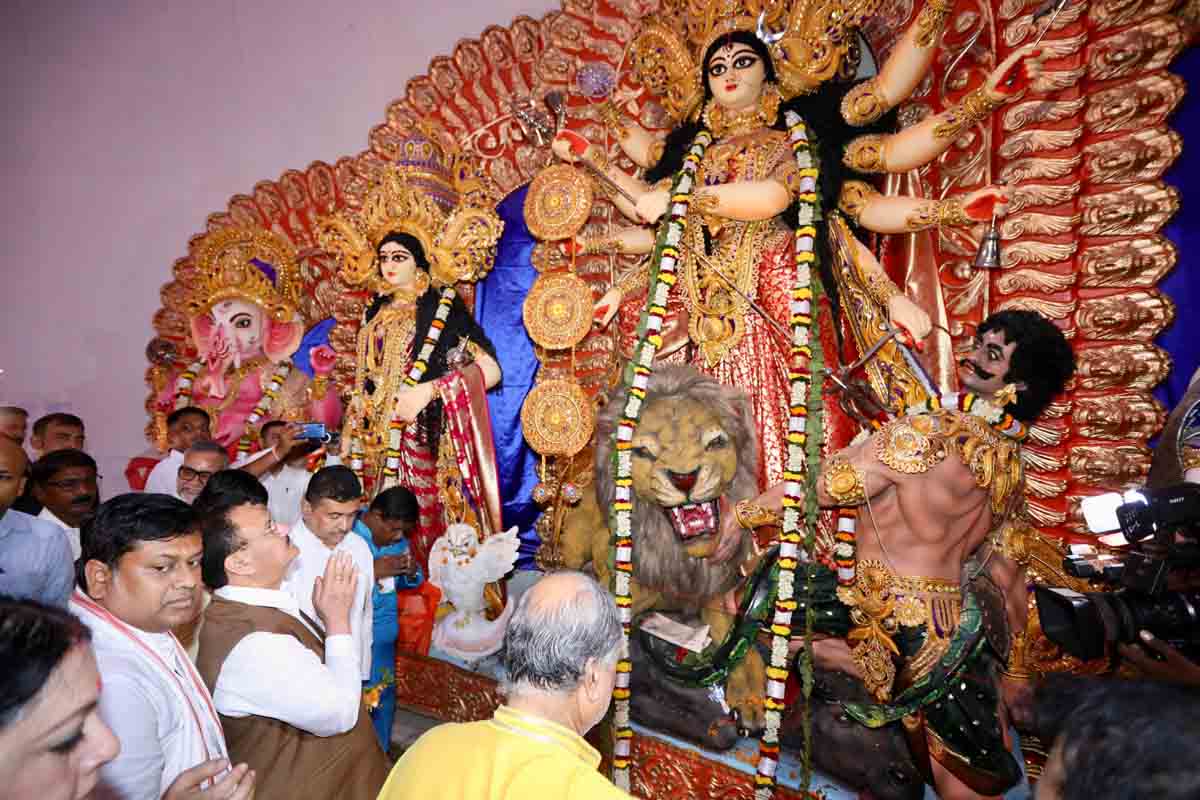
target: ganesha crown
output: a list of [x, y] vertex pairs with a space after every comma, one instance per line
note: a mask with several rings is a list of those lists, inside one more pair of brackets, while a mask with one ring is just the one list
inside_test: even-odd
[[183, 280], [186, 287], [184, 305], [189, 317], [206, 313], [218, 302], [234, 299], [241, 299], [256, 304], [278, 321], [291, 321], [298, 313], [297, 265], [294, 249], [279, 237], [264, 229], [245, 227], [229, 227], [212, 232], [201, 238], [195, 245], [192, 268]]

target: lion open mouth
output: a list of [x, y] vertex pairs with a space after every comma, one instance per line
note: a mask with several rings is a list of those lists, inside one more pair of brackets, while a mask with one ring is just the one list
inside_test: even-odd
[[717, 498], [703, 503], [687, 503], [666, 509], [674, 530], [681, 541], [687, 542], [718, 531], [719, 521], [719, 504]]

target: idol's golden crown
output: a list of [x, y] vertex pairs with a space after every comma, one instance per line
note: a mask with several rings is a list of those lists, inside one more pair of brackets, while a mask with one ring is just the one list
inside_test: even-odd
[[[218, 302], [233, 299], [247, 300], [261, 307], [275, 320], [285, 322], [295, 319], [299, 308], [296, 257], [292, 248], [279, 237], [264, 229], [244, 227], [228, 227], [207, 234], [194, 245], [194, 270], [188, 274], [184, 308], [188, 316], [197, 316], [208, 312]], [[274, 271], [274, 280], [266, 271]]]
[[[402, 232], [414, 236], [420, 243], [430, 265], [431, 278], [440, 285], [479, 280], [490, 268], [503, 225], [495, 211], [485, 205], [486, 196], [474, 178], [470, 165], [459, 161], [443, 162], [441, 146], [422, 136], [423, 163], [450, 163], [454, 170], [447, 174], [456, 191], [449, 196], [432, 190], [429, 170], [412, 168], [411, 162], [390, 165], [376, 178], [360, 208], [346, 210], [318, 221], [319, 239], [325, 249], [341, 257], [343, 278], [352, 285], [369, 283], [377, 278], [376, 258], [378, 245], [389, 233]], [[437, 152], [424, 152], [431, 145]]]
[[883, 0], [665, 0], [660, 12], [646, 20], [633, 45], [633, 65], [643, 83], [662, 98], [666, 109], [677, 120], [698, 112], [703, 96], [702, 60], [709, 47], [722, 36], [738, 31], [754, 32], [770, 51], [781, 91], [785, 98], [814, 91], [824, 82], [837, 74], [851, 49], [857, 46], [857, 29], [875, 12]]

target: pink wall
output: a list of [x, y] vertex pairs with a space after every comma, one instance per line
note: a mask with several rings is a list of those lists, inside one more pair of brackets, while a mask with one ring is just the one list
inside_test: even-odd
[[390, 0], [277, 0], [206, 2], [8, 0], [0, 17], [0, 137], [3, 147], [0, 221], [3, 279], [0, 283], [0, 404], [25, 405], [35, 417], [48, 410], [68, 410], [86, 419], [90, 451], [100, 462], [106, 496], [126, 489], [123, 470], [128, 455], [144, 449], [144, 356], [159, 288], [209, 213], [223, 209], [228, 198], [286, 170], [362, 151], [370, 128], [383, 120], [386, 107], [436, 55], [450, 53], [458, 39], [476, 37], [488, 24], [506, 24], [520, 13], [537, 18], [556, 6], [555, 0]]

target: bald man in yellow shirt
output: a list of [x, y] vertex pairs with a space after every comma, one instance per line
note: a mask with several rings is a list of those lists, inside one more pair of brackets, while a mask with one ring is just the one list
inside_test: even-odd
[[595, 580], [579, 572], [557, 572], [542, 579], [520, 598], [505, 631], [504, 661], [508, 676], [506, 705], [501, 706], [490, 721], [440, 725], [421, 736], [396, 764], [379, 795], [379, 800], [536, 800], [626, 800], [630, 797], [596, 771], [601, 755], [581, 737], [603, 718], [610, 702], [621, 635], [619, 618], [613, 599]]

